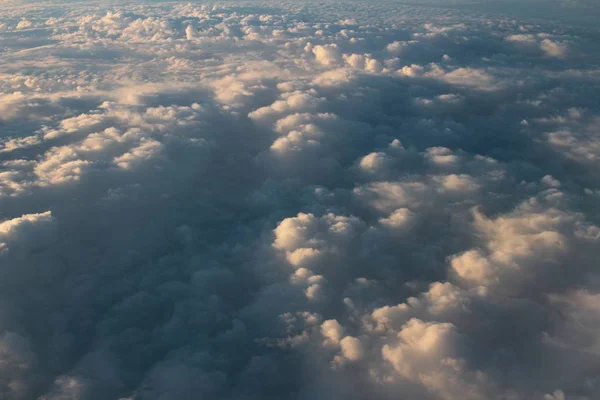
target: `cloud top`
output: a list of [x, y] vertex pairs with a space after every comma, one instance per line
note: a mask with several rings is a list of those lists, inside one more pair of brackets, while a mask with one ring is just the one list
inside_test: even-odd
[[509, 16], [512, 2], [402, 4], [335, 2], [106, 3], [1, 3], [0, 21], [0, 398], [54, 400], [263, 399], [594, 400], [600, 391], [598, 242], [600, 238], [598, 211], [600, 142], [597, 127], [600, 119], [598, 29], [572, 17], [590, 4], [547, 0], [564, 11], [564, 17], [527, 15], [538, 2], [523, 2], [521, 14]]

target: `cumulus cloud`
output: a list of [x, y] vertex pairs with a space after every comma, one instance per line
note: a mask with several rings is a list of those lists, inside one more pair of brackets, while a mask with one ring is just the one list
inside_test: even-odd
[[207, 4], [135, 2], [123, 4], [10, 1], [0, 3], [0, 398], [54, 400], [257, 399], [594, 400], [600, 391], [600, 278], [595, 267], [599, 253], [600, 139], [598, 134], [600, 67], [596, 26], [588, 24], [594, 8], [587, 2], [546, 1], [562, 13], [530, 16], [540, 3], [526, 0], [516, 13], [509, 2], [354, 4], [335, 0], [317, 3], [248, 1]]

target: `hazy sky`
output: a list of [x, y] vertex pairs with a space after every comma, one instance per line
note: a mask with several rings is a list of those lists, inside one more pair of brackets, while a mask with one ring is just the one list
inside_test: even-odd
[[17, 1], [0, 1], [0, 399], [15, 400], [399, 400], [596, 400], [600, 391], [600, 160], [600, 32], [594, 0], [405, 2], [352, 1], [92, 2]]

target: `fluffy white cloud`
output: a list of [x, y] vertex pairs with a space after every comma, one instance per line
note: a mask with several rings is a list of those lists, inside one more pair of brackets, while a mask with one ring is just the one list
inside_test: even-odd
[[349, 3], [336, 0], [316, 3], [251, 1], [204, 4], [137, 2], [123, 4], [10, 1], [0, 3], [0, 398], [53, 400], [148, 399], [426, 399], [594, 400], [600, 391], [599, 276], [595, 267], [599, 254], [600, 139], [598, 135], [600, 67], [594, 9], [588, 1], [547, 0], [547, 8], [528, 0], [515, 11], [508, 2], [459, 2], [455, 4]]
[[314, 55], [317, 62], [325, 66], [334, 66], [340, 62], [341, 56], [337, 44], [328, 44], [322, 45], [310, 46], [311, 50]]
[[53, 224], [53, 219], [50, 211], [37, 214], [28, 214], [17, 218], [6, 220], [0, 223], [0, 252], [8, 251], [11, 246], [26, 246], [29, 250], [38, 246], [43, 246], [45, 242], [51, 239]]

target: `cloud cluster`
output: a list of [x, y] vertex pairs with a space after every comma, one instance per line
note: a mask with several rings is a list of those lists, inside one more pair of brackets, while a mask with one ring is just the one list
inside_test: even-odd
[[[249, 2], [209, 4], [149, 3], [112, 4], [0, 3], [0, 356], [0, 398], [53, 400], [268, 399], [594, 400], [600, 391], [600, 278], [596, 266], [600, 251], [600, 180], [595, 173], [600, 165], [600, 64], [597, 27], [551, 19], [509, 18], [485, 5], [466, 13], [463, 5], [320, 2]], [[585, 9], [587, 3], [564, 2], [564, 10]]]

